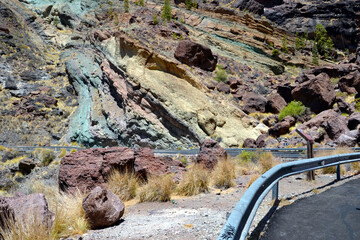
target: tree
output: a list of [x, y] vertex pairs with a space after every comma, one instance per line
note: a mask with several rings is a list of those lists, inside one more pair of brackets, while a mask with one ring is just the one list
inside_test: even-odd
[[164, 5], [162, 11], [162, 16], [161, 16], [164, 22], [165, 20], [170, 21], [172, 17], [171, 11], [170, 0], [164, 0]]
[[296, 33], [295, 44], [296, 51], [297, 50], [304, 49], [305, 47], [305, 43], [306, 39], [305, 36], [300, 36], [300, 38], [298, 33]]
[[318, 53], [319, 53], [327, 58], [330, 51], [334, 49], [334, 45], [332, 39], [329, 37], [327, 32], [325, 28], [322, 24], [318, 24], [316, 25], [315, 36], [315, 41], [317, 48]]
[[124, 0], [124, 10], [125, 12], [129, 12], [129, 0]]
[[287, 54], [288, 52], [288, 50], [287, 39], [285, 35], [283, 35], [282, 44], [282, 50], [281, 48], [282, 52], [283, 52]]

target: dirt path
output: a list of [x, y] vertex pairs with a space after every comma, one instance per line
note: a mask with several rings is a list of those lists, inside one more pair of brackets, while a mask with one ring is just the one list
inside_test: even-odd
[[[189, 198], [174, 197], [173, 201], [164, 203], [145, 203], [133, 204], [137, 201], [126, 202], [126, 211], [121, 222], [117, 225], [112, 227], [100, 230], [93, 230], [82, 236], [84, 240], [111, 239], [169, 239], [178, 240], [182, 239], [186, 240], [195, 239], [216, 239], [226, 221], [227, 216], [232, 210], [246, 190], [246, 186], [249, 180], [250, 176], [242, 176], [236, 180], [237, 186], [229, 190], [223, 191], [213, 189], [210, 193], [204, 194]], [[280, 197], [282, 200], [279, 206], [290, 204], [300, 198], [306, 197], [326, 190], [331, 187], [339, 185], [351, 179], [360, 178], [360, 174], [356, 176], [328, 185], [335, 180], [335, 175], [321, 175], [317, 176], [315, 181], [307, 183], [305, 175], [296, 175], [280, 181]], [[271, 192], [261, 205], [253, 223], [251, 231], [267, 212], [271, 206]]]

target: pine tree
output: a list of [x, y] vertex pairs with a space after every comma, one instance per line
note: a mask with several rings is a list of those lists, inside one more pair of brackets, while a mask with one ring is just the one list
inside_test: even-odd
[[287, 39], [285, 35], [283, 35], [282, 46], [282, 50], [281, 48], [282, 52], [283, 52], [287, 54], [288, 52]]
[[162, 17], [163, 21], [170, 21], [172, 17], [171, 11], [170, 0], [164, 0], [164, 5], [162, 11]]
[[334, 47], [334, 45], [332, 39], [329, 37], [327, 32], [325, 28], [322, 24], [318, 24], [316, 25], [315, 36], [315, 42], [317, 46], [318, 49], [317, 49], [320, 54], [325, 56], [327, 59], [328, 54]]
[[124, 10], [125, 12], [129, 12], [129, 0], [124, 0]]

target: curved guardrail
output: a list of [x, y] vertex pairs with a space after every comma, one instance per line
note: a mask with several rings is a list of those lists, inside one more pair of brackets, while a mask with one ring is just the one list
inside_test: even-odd
[[337, 166], [337, 179], [340, 180], [340, 165], [342, 164], [360, 161], [360, 153], [352, 153], [350, 154], [345, 154], [323, 157], [301, 160], [280, 164], [274, 167], [265, 173], [252, 184], [237, 204], [227, 220], [226, 224], [223, 228], [218, 240], [226, 240], [239, 239], [244, 240], [246, 237], [257, 210], [263, 200], [270, 190], [273, 189], [273, 198], [277, 200], [278, 198], [278, 181], [289, 176], [309, 171], [332, 166]]

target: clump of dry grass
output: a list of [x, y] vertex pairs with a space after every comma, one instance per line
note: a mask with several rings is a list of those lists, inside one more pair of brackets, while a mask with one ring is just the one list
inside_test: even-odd
[[199, 164], [195, 164], [185, 173], [184, 173], [182, 178], [179, 184], [177, 189], [177, 193], [180, 195], [190, 196], [198, 194], [204, 192], [208, 191], [209, 183], [209, 179], [210, 173], [203, 165]]
[[146, 202], [161, 201], [163, 202], [171, 200], [171, 195], [175, 187], [175, 183], [171, 180], [172, 176], [170, 175], [165, 175], [161, 176], [151, 176], [148, 180], [147, 184], [144, 185], [140, 188], [139, 193], [140, 202]]
[[136, 197], [136, 191], [138, 187], [139, 183], [138, 177], [132, 172], [126, 171], [122, 173], [116, 170], [113, 170], [107, 179], [107, 187], [123, 201], [127, 201]]
[[355, 162], [351, 163], [351, 168], [354, 172], [355, 170], [355, 173], [360, 173], [360, 162]]
[[44, 183], [40, 182], [35, 182], [32, 187], [32, 190], [35, 192], [43, 193], [47, 200], [49, 206], [49, 210], [55, 213], [55, 220], [53, 226], [51, 230], [51, 237], [55, 239], [59, 239], [61, 237], [66, 237], [78, 234], [84, 234], [90, 227], [86, 219], [84, 211], [82, 206], [82, 202], [85, 196], [80, 191], [76, 191], [72, 193], [60, 193], [57, 187], [45, 185]]
[[259, 174], [254, 174], [252, 175], [251, 176], [249, 183], [248, 181], [247, 188], [249, 188], [250, 187], [252, 183], [256, 181], [261, 175]]
[[[352, 153], [354, 152], [352, 149], [344, 147], [339, 147], [334, 150], [326, 151], [320, 151], [315, 154], [315, 157], [321, 157], [333, 155], [344, 154], [348, 153]], [[331, 166], [333, 167], [323, 168], [316, 171], [317, 172], [318, 172], [322, 174], [332, 174], [336, 173], [336, 166]], [[346, 168], [344, 166], [340, 166], [340, 171], [343, 176], [346, 172]], [[352, 168], [353, 166], [355, 167], [358, 165], [354, 164], [356, 165], [351, 164]]]
[[236, 170], [237, 168], [237, 174], [240, 175], [250, 175], [254, 173], [259, 172], [259, 166], [254, 163], [255, 162], [249, 161], [238, 160], [237, 163]]
[[260, 173], [264, 173], [269, 170], [273, 167], [281, 163], [281, 161], [273, 156], [273, 154], [269, 152], [264, 152], [260, 154], [258, 162], [259, 164], [259, 169]]
[[218, 162], [213, 171], [212, 174], [213, 185], [218, 188], [222, 188], [226, 189], [234, 186], [235, 185], [233, 180], [236, 176], [235, 172], [236, 168], [236, 163], [231, 160], [227, 159]]

